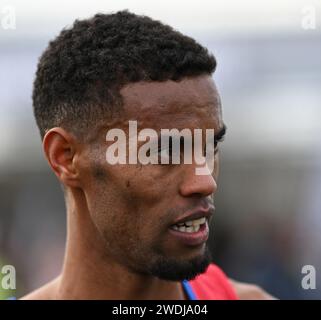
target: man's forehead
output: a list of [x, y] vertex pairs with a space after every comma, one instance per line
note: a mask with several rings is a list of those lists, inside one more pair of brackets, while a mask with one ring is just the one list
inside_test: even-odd
[[220, 123], [221, 113], [221, 109], [220, 98], [213, 80], [210, 76], [199, 76], [195, 77], [185, 78], [180, 81], [148, 82], [141, 82], [130, 84], [124, 87], [120, 91], [122, 95], [124, 111], [128, 119], [140, 120], [146, 122], [160, 121], [159, 122], [167, 121], [171, 122], [175, 120], [183, 123], [187, 120], [207, 117], [217, 118], [216, 120]]
[[188, 105], [192, 102], [199, 103], [203, 105], [214, 104], [219, 104], [219, 96], [213, 80], [211, 76], [205, 75], [200, 76], [187, 77], [177, 81], [170, 80], [159, 82], [161, 81], [142, 81], [125, 85], [120, 91], [124, 104], [127, 108], [132, 106], [141, 108], [160, 107], [164, 108], [172, 104]]

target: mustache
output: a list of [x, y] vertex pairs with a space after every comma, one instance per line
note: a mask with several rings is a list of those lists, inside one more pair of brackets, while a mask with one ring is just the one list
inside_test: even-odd
[[205, 198], [201, 199], [194, 200], [194, 203], [187, 206], [182, 207], [178, 208], [170, 208], [167, 213], [166, 216], [166, 221], [172, 221], [187, 212], [192, 212], [197, 211], [201, 208], [202, 210], [209, 211], [210, 214], [213, 215], [215, 211], [214, 199], [213, 196], [210, 196]]

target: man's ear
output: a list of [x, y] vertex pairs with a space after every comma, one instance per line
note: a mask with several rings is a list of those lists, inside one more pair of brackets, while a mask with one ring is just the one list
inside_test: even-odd
[[54, 172], [60, 181], [65, 185], [73, 187], [79, 187], [80, 183], [78, 170], [75, 166], [75, 158], [77, 150], [77, 144], [74, 136], [69, 133], [60, 127], [55, 127], [48, 130], [44, 137], [43, 142], [43, 149], [48, 162]]

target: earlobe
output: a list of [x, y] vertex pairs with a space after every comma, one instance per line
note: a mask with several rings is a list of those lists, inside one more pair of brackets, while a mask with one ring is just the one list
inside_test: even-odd
[[60, 181], [65, 185], [70, 186], [77, 187], [79, 183], [78, 178], [78, 172], [74, 164], [74, 158], [76, 154], [76, 145], [74, 137], [62, 128], [57, 127], [49, 130], [46, 134], [43, 140], [43, 149], [47, 160], [50, 166]]

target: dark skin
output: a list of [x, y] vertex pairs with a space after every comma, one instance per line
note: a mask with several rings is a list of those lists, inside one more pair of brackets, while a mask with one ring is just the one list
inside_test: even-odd
[[158, 131], [162, 128], [214, 129], [218, 133], [223, 127], [220, 99], [215, 84], [210, 76], [205, 75], [196, 77], [185, 78], [178, 82], [171, 81], [159, 82], [139, 82], [126, 85], [121, 89], [124, 105], [123, 115], [112, 122], [107, 120], [103, 127], [95, 128], [96, 132], [91, 134], [90, 142], [77, 139], [75, 135], [60, 127], [50, 129], [44, 137], [43, 146], [47, 160], [60, 182], [64, 185], [68, 222], [66, 253], [62, 272], [55, 280], [25, 297], [27, 299], [186, 299], [181, 282], [162, 279], [150, 273], [151, 266], [158, 264], [161, 258], [171, 262], [176, 266], [182, 266], [188, 261], [200, 261], [204, 258], [207, 248], [206, 242], [196, 246], [186, 246], [176, 240], [168, 231], [169, 226], [186, 211], [200, 206], [212, 209], [212, 198], [217, 189], [218, 165], [218, 152], [215, 153], [215, 168], [213, 173], [209, 171], [207, 175], [195, 175], [196, 164], [164, 165], [111, 165], [106, 162], [105, 154], [107, 146], [111, 143], [105, 140], [107, 130], [111, 128], [120, 128], [127, 132], [128, 120], [138, 120], [138, 129], [151, 128]]

